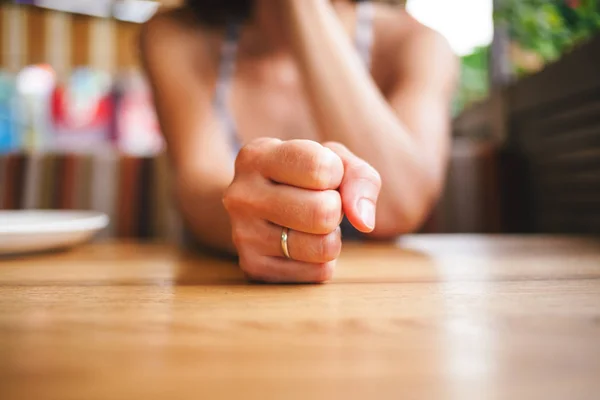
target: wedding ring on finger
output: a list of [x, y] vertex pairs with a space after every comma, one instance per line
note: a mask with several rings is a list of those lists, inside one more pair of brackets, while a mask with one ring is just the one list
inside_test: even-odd
[[283, 253], [286, 258], [291, 260], [292, 259], [289, 252], [288, 245], [289, 230], [286, 226], [282, 228], [281, 239], [281, 246]]

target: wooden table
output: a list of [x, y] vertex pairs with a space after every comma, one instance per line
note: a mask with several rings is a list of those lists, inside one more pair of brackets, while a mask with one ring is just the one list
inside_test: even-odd
[[346, 245], [335, 281], [325, 285], [283, 286], [249, 285], [231, 262], [181, 252], [166, 245], [122, 243], [92, 245], [71, 252], [0, 261], [0, 399], [211, 399], [227, 397], [245, 398], [344, 399], [348, 398], [533, 399], [600, 399], [600, 241], [592, 239], [539, 237], [411, 236], [394, 245]]

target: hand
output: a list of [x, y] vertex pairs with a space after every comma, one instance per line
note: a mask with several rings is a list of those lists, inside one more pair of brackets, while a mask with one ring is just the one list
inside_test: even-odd
[[[341, 248], [340, 224], [345, 213], [352, 224], [363, 233], [374, 229], [375, 208], [381, 185], [379, 174], [368, 164], [337, 143], [322, 145], [316, 142], [304, 140], [281, 141], [276, 139], [257, 139], [243, 148], [236, 159], [234, 180], [224, 195], [223, 201], [231, 219], [233, 240], [237, 248], [241, 267], [250, 279], [267, 282], [287, 282], [310, 283], [323, 282], [331, 279]], [[286, 259], [281, 248], [281, 236], [283, 227], [289, 228], [288, 245], [291, 260]]]

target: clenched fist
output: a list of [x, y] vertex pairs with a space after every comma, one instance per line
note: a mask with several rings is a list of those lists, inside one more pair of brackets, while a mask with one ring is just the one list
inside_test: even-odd
[[[328, 281], [331, 277], [341, 250], [340, 224], [345, 214], [354, 227], [362, 232], [371, 232], [374, 227], [377, 200], [381, 186], [380, 176], [369, 164], [355, 156], [341, 144], [333, 143], [322, 145], [314, 141], [302, 140], [283, 141], [265, 138], [255, 140], [243, 148], [236, 159], [234, 180], [223, 196], [224, 205], [230, 216], [234, 244], [237, 248], [241, 267], [250, 279], [266, 282], [295, 282], [312, 283]], [[285, 229], [287, 241], [281, 241]], [[289, 258], [284, 254], [287, 249]]]

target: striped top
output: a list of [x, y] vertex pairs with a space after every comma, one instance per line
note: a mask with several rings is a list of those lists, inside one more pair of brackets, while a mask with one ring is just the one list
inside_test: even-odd
[[[240, 23], [229, 23], [226, 29], [225, 38], [221, 50], [221, 59], [218, 72], [218, 76], [215, 94], [213, 101], [214, 108], [220, 122], [231, 143], [234, 154], [236, 156], [241, 147], [236, 124], [227, 103], [236, 69], [236, 63], [241, 27]], [[374, 9], [371, 1], [365, 1], [357, 3], [357, 20], [354, 39], [356, 49], [366, 68], [370, 69], [371, 63], [371, 52], [373, 41], [373, 17]]]

